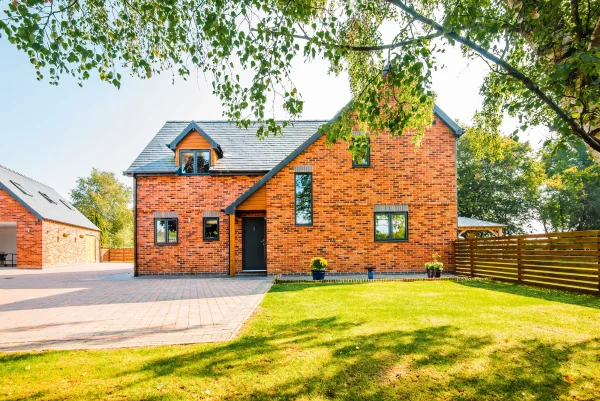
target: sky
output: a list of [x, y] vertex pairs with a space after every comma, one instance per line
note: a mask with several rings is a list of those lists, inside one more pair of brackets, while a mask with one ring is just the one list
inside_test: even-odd
[[[131, 185], [131, 179], [121, 175], [167, 120], [223, 120], [221, 103], [211, 92], [209, 78], [194, 75], [187, 81], [177, 78], [173, 85], [171, 73], [164, 73], [145, 80], [125, 76], [120, 89], [94, 78], [84, 82], [83, 87], [79, 87], [76, 80], [66, 77], [62, 78], [58, 86], [50, 86], [47, 81], [38, 81], [25, 53], [20, 52], [2, 37], [0, 43], [0, 164], [51, 186], [65, 197], [74, 186], [78, 177], [87, 176], [93, 168], [116, 173], [121, 181]], [[446, 66], [434, 74], [433, 89], [437, 94], [437, 103], [451, 118], [467, 124], [476, 110], [481, 106], [479, 87], [488, 68], [483, 62], [464, 60], [457, 47], [447, 52], [439, 60]], [[302, 58], [294, 59], [293, 79], [305, 101], [303, 119], [330, 119], [351, 98], [346, 75], [336, 77], [327, 73], [327, 64], [323, 62], [305, 63]], [[541, 130], [534, 130], [530, 135], [521, 139], [530, 140], [534, 148], [539, 146], [545, 135]], [[508, 131], [514, 129], [514, 122], [507, 121], [504, 128]]]

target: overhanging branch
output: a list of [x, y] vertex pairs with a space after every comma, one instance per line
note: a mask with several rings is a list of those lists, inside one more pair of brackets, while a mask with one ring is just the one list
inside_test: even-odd
[[558, 116], [562, 120], [587, 144], [593, 149], [600, 152], [600, 140], [594, 137], [584, 130], [582, 126], [564, 110], [537, 85], [533, 80], [511, 65], [488, 51], [471, 40], [460, 35], [455, 32], [445, 32], [443, 26], [432, 19], [422, 15], [413, 8], [408, 6], [399, 0], [385, 0], [390, 4], [399, 8], [410, 15], [416, 20], [430, 27], [445, 37], [450, 38], [468, 47], [479, 54], [486, 59], [501, 67], [511, 76], [519, 81], [537, 97], [552, 109]]

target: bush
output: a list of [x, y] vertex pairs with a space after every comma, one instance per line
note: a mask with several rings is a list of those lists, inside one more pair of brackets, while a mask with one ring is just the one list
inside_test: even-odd
[[431, 262], [425, 263], [425, 266], [426, 270], [443, 270], [443, 263], [438, 261], [439, 255], [440, 254], [434, 253], [432, 256], [433, 261]]
[[320, 257], [316, 257], [310, 260], [310, 270], [326, 270], [328, 263], [326, 259]]
[[443, 270], [443, 263], [441, 262], [437, 262], [437, 261], [435, 262], [429, 262], [425, 264], [426, 269], [429, 270]]

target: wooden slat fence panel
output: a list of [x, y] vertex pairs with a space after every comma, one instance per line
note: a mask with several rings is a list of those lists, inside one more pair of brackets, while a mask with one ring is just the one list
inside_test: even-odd
[[554, 288], [600, 294], [600, 230], [574, 232], [507, 236], [457, 240], [454, 245], [456, 274], [474, 277], [488, 277], [504, 281]]
[[101, 262], [127, 262], [132, 263], [134, 260], [134, 255], [133, 248], [106, 248], [101, 250]]

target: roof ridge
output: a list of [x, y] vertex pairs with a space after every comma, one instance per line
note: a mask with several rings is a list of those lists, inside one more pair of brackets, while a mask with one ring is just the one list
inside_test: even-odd
[[0, 164], [0, 168], [2, 168], [13, 173], [22, 177], [26, 179], [34, 182], [50, 189], [54, 190], [53, 188], [37, 180], [27, 176], [19, 172]]

